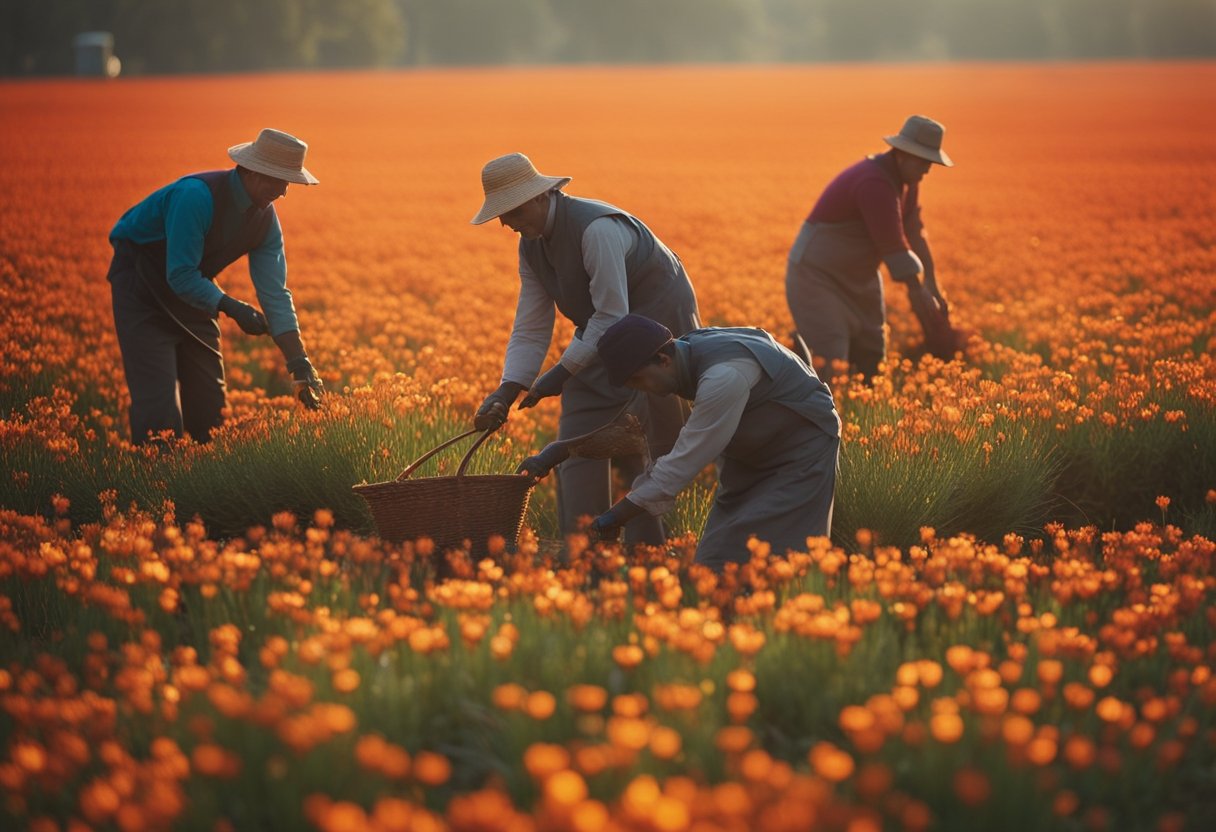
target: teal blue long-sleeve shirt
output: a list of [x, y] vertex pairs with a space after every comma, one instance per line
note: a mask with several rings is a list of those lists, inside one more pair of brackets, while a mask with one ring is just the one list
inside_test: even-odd
[[[183, 178], [157, 190], [124, 213], [110, 233], [110, 239], [124, 239], [141, 245], [165, 240], [167, 251], [167, 284], [184, 301], [215, 317], [223, 292], [214, 282], [205, 278], [199, 269], [203, 254], [204, 239], [211, 227], [214, 211], [212, 196], [207, 184], [199, 179]], [[263, 243], [248, 253], [249, 273], [260, 305], [268, 320], [271, 336], [300, 329], [291, 294], [286, 284], [286, 264], [281, 226], [274, 214]], [[230, 187], [236, 203], [237, 217], [253, 204], [234, 169], [230, 173]]]

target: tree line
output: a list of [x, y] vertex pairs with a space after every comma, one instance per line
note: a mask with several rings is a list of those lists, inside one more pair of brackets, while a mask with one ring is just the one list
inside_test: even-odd
[[73, 37], [84, 31], [111, 31], [125, 74], [242, 71], [303, 68], [566, 63], [913, 60], [988, 60], [1212, 57], [1216, 52], [1216, 0], [771, 0], [0, 0], [0, 74], [11, 76], [71, 73], [74, 65]]

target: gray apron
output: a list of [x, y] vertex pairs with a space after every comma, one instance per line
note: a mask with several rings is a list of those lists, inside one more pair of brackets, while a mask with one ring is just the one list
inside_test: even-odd
[[881, 261], [863, 221], [840, 223], [804, 223], [789, 254], [786, 278], [787, 301], [798, 332], [811, 350], [816, 362], [845, 361], [871, 376], [885, 355], [885, 314], [883, 285], [879, 268]]
[[694, 560], [719, 571], [728, 562], [745, 563], [751, 558], [747, 540], [753, 536], [770, 544], [773, 554], [784, 555], [789, 551], [807, 551], [807, 537], [830, 535], [840, 439], [782, 405], [771, 401], [745, 414], [734, 437], [721, 457], [718, 488]]

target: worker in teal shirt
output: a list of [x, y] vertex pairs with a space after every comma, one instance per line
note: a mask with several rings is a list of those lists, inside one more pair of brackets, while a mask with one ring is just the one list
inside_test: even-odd
[[[132, 440], [138, 445], [166, 430], [205, 442], [221, 421], [226, 389], [217, 315], [221, 312], [235, 319], [244, 332], [254, 335], [270, 333], [283, 353], [301, 401], [308, 408], [318, 408], [323, 386], [305, 350], [288, 285], [281, 227], [272, 203], [285, 194], [289, 183], [317, 184], [318, 180], [303, 166], [307, 145], [289, 134], [266, 128], [255, 141], [228, 149], [236, 168], [189, 175], [152, 193], [122, 216], [109, 236], [115, 252], [109, 272], [115, 321], [131, 401], [130, 416]], [[217, 274], [241, 256], [247, 256], [250, 274], [261, 310], [224, 293], [214, 281]]]

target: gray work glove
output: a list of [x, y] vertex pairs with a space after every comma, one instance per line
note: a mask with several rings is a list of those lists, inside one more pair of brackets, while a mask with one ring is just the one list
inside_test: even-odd
[[294, 393], [304, 407], [310, 410], [318, 410], [321, 406], [321, 398], [324, 394], [324, 384], [307, 356], [300, 356], [287, 362], [287, 368], [293, 379]]
[[560, 363], [558, 363], [534, 382], [527, 395], [519, 405], [519, 409], [525, 409], [534, 406], [541, 400], [548, 397], [559, 395], [565, 383], [573, 374]]
[[524, 389], [523, 385], [513, 382], [504, 382], [487, 397], [476, 412], [474, 420], [474, 427], [479, 430], [490, 430], [498, 428], [506, 421], [509, 409]]
[[218, 310], [234, 319], [245, 333], [252, 335], [259, 335], [266, 334], [269, 330], [268, 323], [262, 312], [251, 305], [238, 300], [225, 294], [221, 298], [218, 305]]

